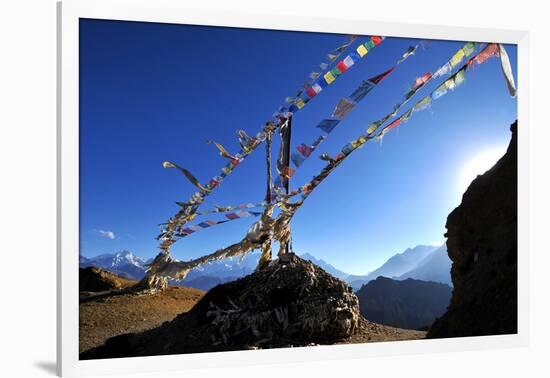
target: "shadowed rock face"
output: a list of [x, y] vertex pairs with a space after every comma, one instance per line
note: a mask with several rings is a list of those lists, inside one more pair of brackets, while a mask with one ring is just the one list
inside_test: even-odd
[[453, 262], [451, 272], [454, 288], [448, 312], [433, 324], [428, 334], [430, 338], [473, 336], [517, 333], [517, 122], [511, 126], [512, 139], [506, 153], [493, 168], [475, 179], [463, 196], [462, 203], [447, 218], [447, 247], [449, 256]]
[[315, 265], [291, 254], [286, 256], [287, 262], [283, 265], [276, 260], [265, 269], [235, 281], [213, 287], [189, 312], [178, 315], [174, 320], [155, 329], [138, 334], [126, 334], [109, 339], [104, 345], [81, 354], [81, 359], [104, 358], [204, 352], [307, 345], [311, 343], [330, 344], [349, 338], [359, 326], [360, 317], [358, 300], [346, 283], [333, 277]]

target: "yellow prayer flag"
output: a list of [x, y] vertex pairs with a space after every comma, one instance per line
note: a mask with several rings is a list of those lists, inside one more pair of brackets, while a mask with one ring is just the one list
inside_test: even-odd
[[369, 126], [367, 130], [367, 133], [370, 134], [372, 134], [378, 127], [379, 126], [375, 123], [374, 123], [370, 125]]
[[300, 98], [298, 98], [295, 104], [296, 104], [296, 106], [300, 109], [304, 107], [305, 105], [304, 101]]
[[368, 51], [366, 47], [362, 44], [356, 50], [358, 54], [362, 57], [368, 53]]
[[459, 49], [451, 59], [450, 62], [452, 67], [454, 67], [458, 65], [462, 60], [464, 58], [465, 54], [463, 49]]
[[328, 72], [324, 75], [324, 79], [326, 80], [327, 84], [331, 84], [335, 79], [335, 78], [331, 72], [330, 71]]

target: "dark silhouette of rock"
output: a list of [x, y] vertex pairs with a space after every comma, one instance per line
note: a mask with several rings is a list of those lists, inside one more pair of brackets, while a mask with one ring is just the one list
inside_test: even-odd
[[440, 316], [445, 312], [449, 303], [452, 289], [447, 284], [410, 279], [400, 281], [384, 277], [379, 277], [375, 280], [371, 281], [363, 286], [356, 293], [359, 300], [361, 315], [373, 322], [408, 329], [426, 329]]
[[473, 336], [517, 333], [517, 120], [511, 127], [512, 139], [505, 155], [488, 171], [474, 180], [464, 194], [461, 204], [447, 217], [447, 247], [449, 256], [453, 262], [451, 272], [454, 288], [448, 312], [433, 324], [428, 334], [430, 338]]
[[139, 334], [127, 334], [111, 338], [102, 346], [90, 350], [81, 354], [81, 359], [108, 358], [205, 352], [293, 346], [304, 346], [312, 343], [321, 344], [331, 344], [350, 338], [359, 326], [360, 317], [358, 300], [346, 283], [333, 277], [317, 266], [292, 254], [287, 254], [284, 263], [275, 260], [267, 268], [237, 280], [214, 287], [188, 312], [178, 315], [174, 320], [154, 329]]

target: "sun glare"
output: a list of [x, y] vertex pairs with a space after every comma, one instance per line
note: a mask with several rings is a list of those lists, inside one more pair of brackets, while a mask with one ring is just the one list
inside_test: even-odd
[[488, 170], [503, 156], [506, 151], [506, 146], [500, 146], [482, 151], [473, 156], [463, 167], [459, 179], [459, 187], [460, 193], [464, 193], [474, 179]]

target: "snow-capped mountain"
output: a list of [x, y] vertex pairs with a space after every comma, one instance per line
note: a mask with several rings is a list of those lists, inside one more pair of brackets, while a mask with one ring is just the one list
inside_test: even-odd
[[[171, 284], [192, 287], [204, 290], [208, 290], [216, 285], [237, 279], [252, 273], [256, 268], [260, 255], [259, 253], [250, 253], [242, 257], [233, 257], [221, 260], [213, 261], [192, 270], [184, 281], [172, 281]], [[89, 258], [80, 255], [80, 267], [85, 268], [85, 267], [94, 266], [127, 278], [138, 280], [144, 277], [146, 266], [152, 259], [145, 260], [135, 255], [129, 251], [122, 251], [115, 254], [104, 254]]]
[[145, 273], [145, 260], [135, 255], [132, 252], [124, 250], [114, 254], [104, 254], [91, 258], [80, 256], [80, 266], [83, 267], [93, 266], [98, 267], [127, 278], [138, 280], [144, 277]]

